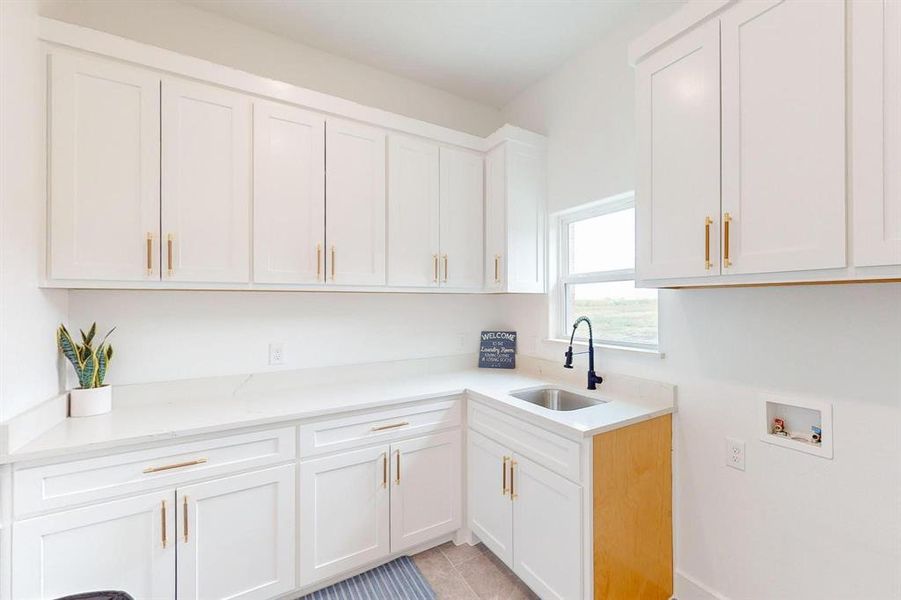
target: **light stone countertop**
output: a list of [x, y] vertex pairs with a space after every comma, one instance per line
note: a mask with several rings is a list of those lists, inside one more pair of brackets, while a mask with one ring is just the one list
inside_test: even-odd
[[[85, 418], [66, 418], [34, 439], [0, 459], [4, 463], [51, 458], [163, 440], [176, 440], [194, 435], [223, 432], [260, 425], [288, 423], [342, 413], [464, 394], [573, 440], [578, 440], [674, 411], [674, 386], [629, 377], [609, 376], [596, 392], [587, 391], [570, 372], [556, 374], [533, 363], [532, 368], [512, 371], [465, 369], [418, 368], [415, 364], [404, 368], [374, 369], [372, 365], [342, 369], [332, 368], [321, 370], [316, 377], [291, 375], [234, 376], [186, 381], [114, 387], [114, 409], [108, 414]], [[554, 411], [511, 397], [508, 392], [551, 384], [607, 402], [578, 411]]]

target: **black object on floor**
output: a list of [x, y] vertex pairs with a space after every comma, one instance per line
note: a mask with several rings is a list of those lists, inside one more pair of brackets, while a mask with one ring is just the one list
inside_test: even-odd
[[435, 600], [436, 596], [433, 591], [409, 556], [404, 556], [351, 578], [304, 596], [300, 600], [413, 600]]

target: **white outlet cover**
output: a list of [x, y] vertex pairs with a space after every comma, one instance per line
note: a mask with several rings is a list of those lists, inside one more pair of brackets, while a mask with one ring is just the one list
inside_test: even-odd
[[281, 342], [274, 342], [269, 344], [269, 365], [274, 366], [283, 365], [286, 363], [285, 352], [285, 345]]
[[726, 465], [732, 468], [743, 471], [745, 470], [745, 441], [727, 437], [725, 447], [725, 461]]

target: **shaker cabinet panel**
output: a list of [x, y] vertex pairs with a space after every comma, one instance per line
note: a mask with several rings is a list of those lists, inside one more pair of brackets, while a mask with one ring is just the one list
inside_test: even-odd
[[854, 264], [861, 266], [901, 265], [901, 150], [901, 3], [891, 0], [852, 2], [851, 90], [852, 140], [851, 168], [852, 178]]
[[73, 594], [101, 590], [127, 590], [134, 598], [174, 599], [176, 581], [176, 537], [175, 492], [170, 489], [153, 493], [61, 512], [16, 522], [13, 526], [12, 581], [12, 596], [17, 599], [48, 600]]
[[163, 83], [162, 102], [162, 208], [163, 280], [190, 282], [239, 283], [249, 281], [251, 187], [251, 105], [248, 97], [215, 87], [183, 81], [166, 79]]
[[288, 465], [214, 480], [177, 489], [176, 505], [178, 596], [179, 600], [223, 598], [246, 600], [263, 600], [279, 596], [295, 588], [295, 465]]
[[260, 283], [310, 284], [323, 281], [325, 216], [325, 162], [324, 116], [273, 102], [255, 100], [253, 110], [253, 177], [254, 281]]
[[154, 73], [92, 58], [58, 53], [50, 56], [49, 99], [49, 160], [50, 166], [49, 251], [49, 270], [51, 278], [129, 281], [159, 280], [160, 276], [159, 252], [160, 154], [160, 79]]
[[468, 463], [468, 516], [470, 527], [479, 540], [507, 565], [513, 566], [513, 510], [509, 492], [509, 465], [513, 452], [500, 444], [470, 429], [468, 433], [467, 459]]
[[390, 136], [388, 143], [388, 249], [388, 285], [395, 286], [433, 287], [439, 285], [439, 147], [432, 143], [401, 136]]
[[389, 510], [389, 448], [387, 445], [351, 451], [301, 462], [300, 467], [300, 585], [305, 586], [365, 565], [389, 554], [390, 547]]
[[328, 119], [326, 139], [326, 259], [328, 282], [342, 285], [384, 285], [386, 281], [386, 136], [384, 130], [337, 119]]
[[489, 152], [485, 157], [485, 238], [484, 287], [486, 291], [504, 291], [506, 283], [506, 266], [507, 262], [506, 245], [506, 147], [501, 145]]
[[461, 150], [440, 148], [440, 218], [441, 286], [458, 289], [481, 289], [483, 280], [483, 159], [481, 155]]
[[720, 101], [719, 24], [711, 21], [640, 63], [636, 69], [637, 123], [640, 168], [636, 193], [637, 219], [637, 273], [639, 279], [659, 279], [718, 275], [719, 271], [718, 227], [720, 208]]
[[391, 447], [391, 552], [400, 552], [445, 535], [450, 535], [461, 527], [462, 518], [461, 456], [462, 452], [459, 429], [448, 432], [394, 443]]
[[724, 274], [759, 273], [846, 267], [845, 114], [845, 3], [831, 0], [768, 0], [738, 3], [722, 14], [722, 204], [723, 234], [722, 265]]

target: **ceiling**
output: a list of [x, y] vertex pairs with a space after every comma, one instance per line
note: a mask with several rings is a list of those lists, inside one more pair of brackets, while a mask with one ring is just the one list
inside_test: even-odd
[[637, 8], [638, 0], [180, 0], [194, 6], [319, 49], [442, 89], [460, 96], [498, 107], [503, 106], [519, 92], [551, 71], [571, 55], [588, 46]]

